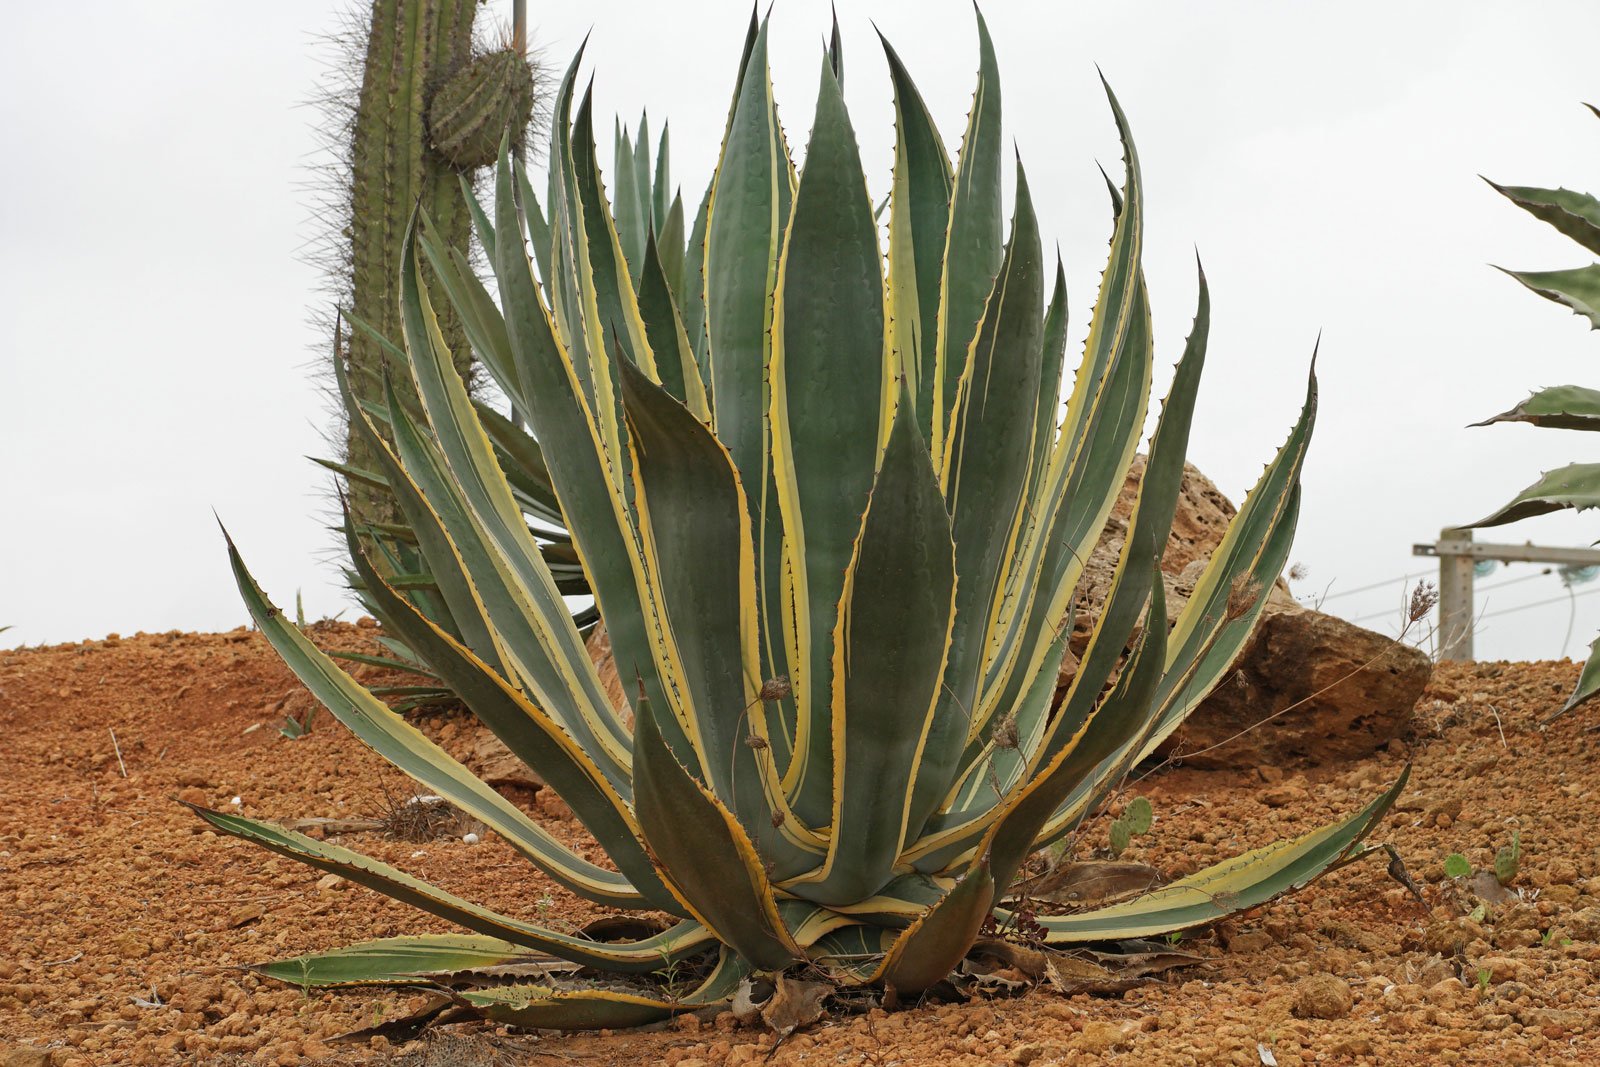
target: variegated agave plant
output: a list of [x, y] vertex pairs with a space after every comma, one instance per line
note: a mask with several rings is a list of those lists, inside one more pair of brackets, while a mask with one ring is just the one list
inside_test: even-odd
[[[231, 814], [201, 812], [211, 825], [420, 907], [474, 933], [383, 940], [268, 966], [267, 973], [305, 985], [424, 981], [443, 972], [551, 957], [583, 965], [579, 977], [460, 992], [461, 1000], [497, 1020], [552, 1029], [633, 1025], [724, 1000], [744, 977], [808, 964], [842, 983], [915, 994], [942, 980], [970, 949], [1030, 852], [1067, 835], [1178, 726], [1230, 665], [1262, 608], [1245, 590], [1271, 584], [1290, 549], [1315, 395], [1246, 502], [1170, 631], [1157, 569], [1172, 519], [1207, 334], [1206, 290], [1157, 430], [1116, 578], [1067, 693], [1056, 696], [1070, 599], [1140, 441], [1153, 371], [1139, 166], [1121, 109], [1110, 101], [1126, 152], [1110, 253], [1083, 360], [1061, 415], [1066, 302], [1060, 264], [1051, 291], [1028, 184], [1019, 164], [1009, 239], [1002, 233], [1000, 96], [991, 42], [980, 20], [981, 66], [976, 98], [955, 167], [906, 69], [886, 45], [897, 105], [897, 155], [889, 204], [887, 266], [841, 88], [839, 47], [828, 50], [803, 170], [792, 164], [771, 98], [765, 24], [751, 26], [717, 171], [676, 286], [649, 241], [623, 241], [597, 169], [588, 96], [571, 116], [576, 61], [556, 104], [546, 222], [524, 174], [502, 154], [492, 219], [479, 209], [476, 226], [498, 285], [498, 307], [465, 271], [437, 271], [482, 355], [516, 386], [624, 678], [638, 680], [631, 710], [612, 706], [435, 327], [421, 264], [449, 262], [421, 225], [408, 236], [403, 281], [404, 353], [421, 395], [422, 421], [393, 404], [387, 470], [463, 635], [434, 626], [379, 576], [352, 529], [352, 551], [371, 594], [471, 710], [566, 800], [610, 857], [610, 867], [588, 861], [481, 782], [334, 665], [277, 613], [233, 554], [239, 585], [262, 631], [316, 695], [375, 751], [497, 832], [555, 882], [592, 902], [671, 915], [664, 932], [624, 943], [571, 935], [495, 913], [349, 850]], [[1050, 945], [1112, 941], [1192, 928], [1258, 904], [1364, 852], [1360, 841], [1396, 795], [1399, 783], [1349, 819], [1204, 870], [1122, 904], [1039, 919]], [[698, 988], [672, 996], [652, 977], [668, 967], [702, 976]]]
[[[1578, 462], [1548, 471], [1494, 513], [1462, 529], [1493, 527], [1560, 510], [1582, 511], [1600, 506], [1600, 463]], [[1591, 195], [1566, 189], [1505, 186], [1488, 183], [1514, 203], [1572, 239], [1593, 254], [1600, 255], [1600, 201]], [[1481, 426], [1501, 422], [1520, 422], [1561, 429], [1600, 430], [1600, 390], [1573, 385], [1542, 388], [1511, 409], [1476, 424]], [[1592, 329], [1600, 329], [1600, 262], [1582, 267], [1550, 271], [1507, 271], [1532, 291], [1588, 319]], [[1562, 716], [1600, 695], [1600, 637], [1596, 637], [1573, 692], [1551, 719]], [[1599, 117], [1600, 110], [1589, 108]]]

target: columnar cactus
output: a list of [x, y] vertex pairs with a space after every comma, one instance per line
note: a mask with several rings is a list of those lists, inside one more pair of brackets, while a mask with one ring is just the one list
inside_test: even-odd
[[[493, 161], [493, 149], [507, 123], [517, 116], [525, 123], [532, 106], [532, 73], [522, 54], [506, 50], [473, 58], [474, 25], [480, 0], [373, 0], [350, 151], [349, 276], [348, 306], [355, 316], [391, 340], [401, 338], [398, 284], [401, 250], [409, 217], [420, 205], [448, 246], [467, 247], [472, 230], [460, 179], [473, 168]], [[340, 358], [348, 359], [353, 388], [364, 401], [382, 402], [382, 344], [364, 331], [353, 331]], [[349, 488], [355, 513], [362, 521], [389, 521], [396, 515], [384, 489], [352, 478]], [[456, 315], [447, 308], [439, 321], [460, 375], [468, 378], [473, 354]], [[345, 460], [354, 468], [371, 470], [377, 462], [368, 443], [354, 427], [347, 437]], [[410, 392], [410, 382], [401, 380], [399, 387]]]

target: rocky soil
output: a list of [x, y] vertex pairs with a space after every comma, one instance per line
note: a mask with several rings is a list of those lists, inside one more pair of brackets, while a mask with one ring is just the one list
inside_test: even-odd
[[[1126, 854], [1174, 875], [1352, 810], [1413, 759], [1412, 787], [1378, 835], [1396, 846], [1421, 887], [1422, 905], [1385, 873], [1382, 857], [1364, 860], [1190, 945], [1206, 961], [1115, 997], [1029, 995], [833, 1018], [781, 1042], [722, 1017], [686, 1018], [655, 1032], [564, 1036], [464, 1027], [403, 1045], [335, 1042], [336, 1036], [404, 1013], [415, 996], [390, 992], [300, 993], [242, 971], [241, 965], [377, 936], [445, 929], [437, 920], [203, 828], [178, 798], [271, 818], [383, 819], [413, 791], [324, 714], [309, 737], [288, 742], [276, 730], [285, 714], [304, 715], [311, 702], [256, 634], [141, 635], [0, 654], [0, 719], [6, 770], [0, 774], [0, 1064], [542, 1064], [568, 1062], [663, 1067], [764, 1063], [793, 1064], [1580, 1064], [1600, 1062], [1600, 861], [1594, 831], [1600, 786], [1600, 741], [1581, 713], [1541, 731], [1538, 721], [1559, 706], [1577, 671], [1571, 662], [1445, 666], [1436, 673], [1405, 735], [1360, 762], [1231, 770], [1163, 769], [1138, 786], [1154, 802], [1155, 827]], [[508, 913], [548, 922], [583, 922], [595, 913], [541, 878], [492, 835], [470, 844], [459, 826], [420, 844], [373, 831], [345, 831], [345, 842]], [[1516, 831], [1524, 851], [1511, 896], [1486, 907], [1443, 867], [1452, 852], [1485, 869]], [[582, 839], [558, 799], [513, 783], [501, 787], [570, 839]], [[325, 623], [315, 634], [324, 647], [370, 650], [372, 629]], [[427, 728], [470, 758], [478, 740], [462, 718], [434, 715]], [[1105, 822], [1087, 827], [1081, 852], [1104, 840]]]

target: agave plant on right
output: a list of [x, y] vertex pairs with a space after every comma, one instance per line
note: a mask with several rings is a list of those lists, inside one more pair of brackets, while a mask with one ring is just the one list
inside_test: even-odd
[[[1466, 529], [1493, 527], [1560, 510], [1582, 510], [1600, 507], [1600, 463], [1580, 462], [1550, 470], [1491, 515], [1462, 527]], [[1600, 201], [1589, 194], [1560, 189], [1500, 185], [1488, 183], [1514, 203], [1595, 254], [1600, 256]], [[1512, 408], [1474, 425], [1482, 426], [1500, 422], [1522, 422], [1546, 428], [1600, 431], [1600, 390], [1574, 385], [1543, 388]], [[1542, 272], [1506, 271], [1530, 290], [1588, 319], [1592, 329], [1600, 329], [1600, 262], [1577, 268]], [[1573, 692], [1551, 719], [1564, 715], [1600, 694], [1600, 638], [1596, 638]], [[1600, 110], [1589, 108], [1600, 118]]]
[[[302, 985], [446, 983], [463, 1006], [504, 1022], [547, 1028], [626, 1027], [728, 1000], [743, 980], [797, 968], [904, 996], [934, 987], [964, 958], [991, 916], [1008, 921], [1007, 892], [1028, 855], [1076, 829], [1227, 673], [1290, 549], [1315, 406], [1314, 378], [1298, 421], [1240, 510], [1175, 625], [1169, 629], [1158, 568], [1174, 514], [1208, 333], [1206, 288], [1159, 421], [1115, 579], [1069, 689], [1055, 693], [1071, 598], [1140, 442], [1155, 363], [1143, 268], [1144, 191], [1126, 116], [1110, 98], [1125, 154], [1110, 251], [1082, 362], [1061, 408], [1067, 312], [1063, 269], [1046, 264], [1027, 177], [1018, 163], [1009, 237], [1003, 224], [1000, 90], [992, 44], [980, 18], [979, 87], [955, 164], [905, 66], [886, 44], [898, 124], [885, 250], [844, 98], [838, 36], [825, 55], [803, 168], [793, 163], [772, 102], [766, 23], [751, 24], [713, 183], [676, 287], [651, 232], [626, 240], [629, 209], [600, 179], [589, 96], [574, 104], [575, 60], [556, 99], [545, 219], [517, 162], [501, 154], [493, 214], [474, 212], [499, 302], [464, 272], [439, 272], [474, 344], [515, 377], [573, 548], [635, 697], [613, 707], [494, 451], [495, 436], [454, 373], [421, 272], [451, 257], [420, 223], [408, 234], [401, 280], [405, 359], [422, 410], [390, 400], [394, 446], [376, 449], [461, 633], [434, 624], [382, 576], [350, 525], [351, 552], [369, 593], [466, 705], [565, 799], [607, 856], [597, 863], [494, 792], [321, 654], [269, 603], [230, 544], [238, 584], [262, 632], [335, 716], [395, 766], [493, 829], [555, 884], [609, 908], [667, 914], [670, 924], [569, 933], [487, 909], [339, 846], [231, 813], [200, 811], [211, 826], [418, 906], [473, 933], [386, 939], [264, 966], [265, 973]], [[1399, 792], [1404, 777], [1355, 814], [1113, 905], [1038, 919], [1037, 936], [1051, 946], [1115, 941], [1195, 928], [1260, 904], [1368, 851], [1361, 842]], [[506, 964], [537, 980], [481, 988], [461, 978]]]

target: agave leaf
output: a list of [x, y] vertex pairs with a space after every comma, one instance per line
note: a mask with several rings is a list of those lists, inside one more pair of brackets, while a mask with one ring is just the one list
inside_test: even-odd
[[781, 969], [805, 955], [785, 927], [761, 859], [745, 831], [733, 814], [684, 767], [668, 748], [657, 726], [658, 716], [647, 700], [640, 700], [637, 714], [634, 764], [636, 809], [648, 844], [664, 872], [667, 883], [688, 911], [723, 943], [763, 970]]
[[728, 1000], [751, 969], [733, 953], [724, 951], [712, 973], [695, 989], [681, 999], [667, 999], [601, 988], [567, 989], [534, 983], [466, 991], [456, 995], [459, 1001], [474, 1008], [493, 1021], [525, 1028], [567, 1030], [616, 1029], [643, 1025]]
[[1302, 887], [1326, 871], [1353, 861], [1373, 850], [1361, 848], [1361, 842], [1394, 803], [1410, 775], [1408, 766], [1395, 783], [1354, 815], [1293, 839], [1281, 841], [1213, 866], [1127, 902], [1065, 916], [1042, 917], [1038, 920], [1048, 930], [1047, 942], [1054, 945], [1153, 936], [1208, 924], [1260, 905], [1281, 894]]
[[1547, 472], [1537, 481], [1523, 490], [1508, 503], [1486, 517], [1463, 527], [1468, 529], [1498, 526], [1534, 516], [1564, 509], [1583, 510], [1600, 506], [1600, 463], [1575, 463]]
[[[549, 165], [549, 222], [553, 235], [548, 272], [541, 267], [541, 277], [550, 291], [550, 313], [566, 346], [563, 352], [589, 411], [600, 406], [592, 376], [593, 362], [608, 359], [603, 348], [596, 354], [590, 348], [600, 340], [598, 309], [594, 306], [592, 282], [584, 279], [590, 273], [588, 245], [593, 238], [587, 231], [573, 161], [571, 115], [574, 84], [585, 46], [581, 45], [558, 87], [552, 113]], [[514, 315], [530, 316], [537, 303], [513, 301], [511, 294], [520, 291], [524, 272], [532, 282], [524, 251], [508, 242], [497, 242], [489, 254], [501, 291], [501, 306], [506, 310], [508, 331], [518, 358], [526, 357], [529, 340], [518, 344]], [[495, 196], [496, 228], [513, 232], [519, 221], [515, 192], [521, 183], [513, 181], [508, 149], [503, 146], [498, 164]], [[533, 401], [541, 392], [541, 379], [518, 363], [518, 372]], [[536, 437], [546, 438], [535, 423]]]
[[[519, 513], [509, 524], [496, 514], [466, 498], [472, 483], [447, 466], [447, 461], [398, 408], [392, 414], [395, 439], [403, 463], [426, 498], [440, 503], [435, 513], [450, 538], [450, 547], [440, 555], [472, 577], [473, 610], [494, 621], [495, 658], [546, 707], [597, 761], [611, 781], [619, 786], [627, 781], [628, 738], [599, 681], [597, 673], [540, 550], [535, 546]], [[458, 379], [445, 372], [440, 377], [417, 376], [424, 394], [442, 383], [463, 402], [466, 394]], [[488, 453], [486, 437], [475, 423], [463, 434], [483, 455]], [[479, 455], [474, 462], [494, 462]], [[445, 432], [447, 447], [453, 438]]]
[[1587, 702], [1600, 692], [1600, 636], [1590, 646], [1590, 651], [1574, 690], [1560, 710], [1545, 721], [1551, 721], [1564, 715]]
[[672, 396], [689, 407], [698, 420], [709, 423], [711, 416], [704, 386], [694, 352], [675, 305], [672, 287], [663, 265], [660, 247], [653, 232], [647, 239], [638, 298], [640, 311], [651, 345], [656, 354], [660, 383]]
[[705, 310], [706, 286], [705, 261], [709, 212], [712, 188], [709, 184], [695, 215], [685, 251], [681, 281], [674, 290], [686, 333], [693, 347], [709, 404], [715, 408], [715, 398], [712, 392]]
[[[685, 261], [686, 257], [685, 210], [681, 194], [675, 194], [663, 222], [660, 226], [657, 244], [663, 272], [681, 314], [690, 297], [686, 291], [686, 276]], [[700, 280], [697, 269], [692, 276], [692, 285], [698, 290]], [[704, 379], [702, 378], [702, 393], [704, 390]]]
[[1592, 329], [1600, 329], [1600, 262], [1589, 266], [1567, 270], [1536, 272], [1504, 271], [1534, 292], [1554, 302], [1565, 305], [1575, 313], [1588, 319]]
[[659, 909], [676, 912], [675, 899], [667, 892], [642, 844], [641, 832], [629, 806], [631, 775], [625, 775], [619, 784], [611, 782], [593, 757], [542, 707], [533, 703], [501, 675], [433, 624], [387, 587], [351, 535], [350, 551], [371, 593], [391, 617], [405, 620], [408, 642], [423, 655], [456, 694], [518, 759], [530, 767], [563, 798], [632, 884]]
[[[495, 631], [485, 617], [465, 567], [451, 543], [437, 512], [428, 502], [394, 457], [387, 442], [383, 439], [364, 412], [354, 409], [349, 419], [367, 439], [370, 453], [384, 468], [390, 490], [416, 539], [424, 557], [436, 571], [440, 594], [448, 610], [448, 617], [458, 636], [497, 670], [506, 670]], [[335, 379], [349, 411], [353, 398], [343, 367], [335, 363]]]
[[1015, 217], [1002, 268], [983, 312], [950, 415], [947, 453], [936, 455], [956, 546], [956, 614], [946, 684], [925, 755], [926, 769], [912, 802], [911, 822], [917, 827], [930, 815], [955, 778], [959, 758], [974, 734], [987, 656], [1000, 639], [999, 599], [1005, 585], [1002, 571], [1015, 548], [1028, 508], [1021, 502], [1030, 464], [1042, 359], [1043, 259], [1036, 219], [1024, 172], [1018, 163]]
[[986, 302], [1004, 260], [1001, 196], [1001, 98], [997, 62], [985, 19], [975, 10], [980, 46], [979, 76], [954, 176], [939, 295], [932, 414], [932, 450], [936, 457], [944, 454], [949, 415], [954, 405], [970, 347], [979, 330]]
[[991, 909], [995, 884], [986, 853], [964, 874], [946, 896], [909, 927], [894, 942], [873, 980], [882, 982], [892, 994], [915, 996], [942, 980], [971, 947]]
[[1057, 746], [1087, 720], [1098, 699], [1098, 679], [1109, 677], [1148, 598], [1153, 594], [1162, 604], [1159, 614], [1152, 609], [1145, 627], [1165, 630], [1166, 618], [1159, 568], [1170, 532], [1183, 479], [1184, 463], [1209, 335], [1209, 293], [1203, 270], [1199, 272], [1196, 316], [1159, 421], [1113, 583], [1085, 651], [1082, 664], [1036, 760], [1049, 760]]
[[1472, 425], [1483, 426], [1499, 422], [1525, 422], [1544, 427], [1578, 430], [1600, 430], [1600, 390], [1571, 385], [1564, 385], [1540, 390], [1511, 409]]
[[[637, 270], [642, 261], [647, 224], [640, 212], [640, 194], [637, 184], [634, 148], [627, 132], [618, 121], [615, 128], [614, 167], [616, 178], [616, 187], [614, 196], [615, 222], [622, 250], [635, 275], [633, 284], [637, 285]], [[645, 132], [641, 130], [641, 148], [648, 150], [643, 138]]]
[[[540, 278], [545, 281], [545, 289], [548, 298], [548, 281], [551, 277], [552, 235], [539, 200], [524, 172], [518, 172], [520, 198], [519, 204], [525, 224], [528, 242], [532, 249]], [[492, 262], [494, 258], [494, 247], [491, 243], [484, 246], [486, 257]]]
[[214, 828], [310, 866], [340, 876], [480, 934], [505, 940], [584, 965], [627, 973], [646, 973], [702, 952], [716, 944], [715, 938], [700, 924], [685, 920], [657, 935], [629, 943], [613, 944], [558, 932], [498, 914], [402, 872], [385, 863], [331, 843], [319, 841], [268, 822], [187, 805]]
[[[616, 227], [599, 170], [592, 123], [592, 93], [586, 90], [575, 118], [571, 138], [572, 162], [588, 240], [588, 278], [581, 277], [586, 301], [593, 300], [590, 323], [595, 349], [590, 352], [591, 368], [596, 385], [596, 413], [606, 425], [601, 385], [611, 378], [609, 362], [612, 349], [619, 344], [628, 357], [655, 378], [654, 359], [639, 314], [636, 297], [637, 279], [630, 273], [629, 262]], [[640, 218], [639, 251], [634, 261], [642, 263], [644, 231]]]
[[549, 876], [585, 898], [618, 907], [639, 907], [643, 897], [621, 876], [583, 860], [363, 688], [318, 649], [267, 600], [246, 568], [230, 537], [228, 544], [230, 560], [243, 599], [264, 636], [316, 698], [362, 741], [402, 771], [492, 829]]
[[672, 681], [667, 710], [680, 724], [691, 746], [676, 757], [735, 812], [744, 826], [762, 828], [763, 842], [776, 857], [808, 867], [815, 857], [779, 845], [773, 812], [786, 810], [768, 744], [767, 706], [759, 697], [759, 663], [754, 550], [745, 493], [726, 449], [694, 415], [624, 360], [618, 361], [631, 447], [634, 453], [640, 536], [647, 564], [640, 577], [649, 585], [648, 598], [665, 615], [659, 672]]
[[704, 257], [706, 314], [709, 342], [709, 376], [718, 436], [730, 450], [743, 482], [755, 491], [769, 480], [764, 432], [767, 403], [764, 372], [771, 319], [771, 295], [775, 287], [783, 232], [789, 217], [795, 179], [773, 103], [767, 56], [767, 22], [763, 20], [744, 61], [710, 197]]
[[1549, 189], [1515, 186], [1501, 186], [1489, 180], [1490, 186], [1534, 216], [1548, 223], [1563, 234], [1577, 241], [1590, 251], [1600, 255], [1600, 202], [1588, 194], [1562, 189]]
[[938, 701], [955, 608], [955, 556], [948, 518], [928, 451], [920, 436], [909, 392], [903, 394], [848, 569], [834, 636], [831, 740], [833, 745], [833, 833], [821, 868], [784, 886], [796, 894], [830, 903], [858, 902], [883, 886], [908, 839], [908, 800], [921, 772], [921, 760]]
[[884, 319], [880, 255], [855, 136], [831, 70], [825, 63], [820, 78], [816, 119], [782, 257], [775, 300], [770, 369], [772, 457], [786, 548], [794, 561], [794, 608], [800, 655], [792, 676], [797, 719], [796, 756], [784, 781], [799, 816], [810, 825], [825, 822], [832, 807], [832, 757], [827, 710], [834, 679], [829, 650], [855, 538], [872, 484], [879, 449], [893, 405], [893, 376], [884, 372]]
[[[1029, 782], [1006, 800], [1003, 812], [978, 850], [992, 856], [998, 899], [1010, 885], [1042, 829], [1065, 798], [1085, 781], [1097, 783], [1100, 792], [1118, 784], [1094, 773], [1098, 767], [1103, 770], [1108, 758], [1141, 735], [1154, 715], [1153, 698], [1161, 681], [1166, 649], [1165, 598], [1157, 559], [1147, 566], [1154, 579], [1132, 585], [1147, 588], [1149, 608], [1145, 630], [1136, 651], [1120, 674], [1115, 688]], [[1124, 563], [1122, 573], [1130, 573], [1139, 567], [1137, 560]]]
[[436, 934], [419, 936], [386, 938], [362, 942], [329, 952], [309, 954], [252, 967], [257, 973], [304, 988], [373, 985], [434, 985], [440, 977], [494, 967], [552, 964], [556, 970], [569, 965], [545, 955], [530, 953], [527, 948], [499, 938], [478, 934]]
[[[656, 671], [649, 612], [640, 601], [635, 569], [641, 566], [628, 515], [628, 503], [605, 468], [610, 460], [583, 395], [574, 361], [558, 338], [522, 249], [502, 245], [496, 269], [508, 330], [522, 380], [529, 385], [529, 423], [541, 447], [552, 482], [599, 609], [609, 621], [608, 629], [619, 670], [639, 676], [647, 696], [664, 700]], [[496, 201], [503, 225], [514, 225], [511, 163], [503, 155], [499, 165]]]
[[1018, 575], [1018, 596], [1001, 604], [994, 629], [999, 640], [990, 655], [983, 694], [968, 735], [974, 742], [1006, 708], [1014, 707], [1036, 672], [1056, 666], [1050, 648], [1092, 548], [1100, 536], [1135, 453], [1148, 404], [1153, 362], [1147, 293], [1142, 275], [1143, 199], [1139, 160], [1125, 116], [1108, 85], [1106, 91], [1123, 145], [1126, 175], [1108, 260], [1075, 386], [1043, 479], [1033, 498], [1034, 526], [1024, 526], [1010, 571]]
[[896, 52], [880, 34], [893, 81], [896, 113], [896, 149], [890, 204], [888, 264], [889, 298], [893, 321], [892, 343], [919, 416], [919, 428], [925, 441], [932, 438], [940, 286], [953, 180], [950, 162], [928, 108]]
[[[654, 228], [658, 234], [665, 235], [667, 231], [667, 221], [674, 195], [671, 183], [669, 123], [663, 122], [659, 140], [651, 191], [651, 215]], [[680, 219], [681, 224], [681, 201], [679, 201]]]

